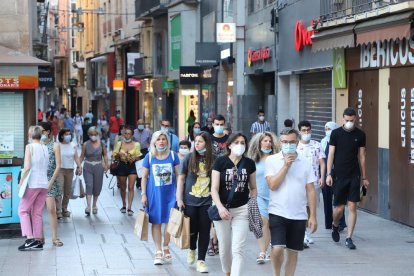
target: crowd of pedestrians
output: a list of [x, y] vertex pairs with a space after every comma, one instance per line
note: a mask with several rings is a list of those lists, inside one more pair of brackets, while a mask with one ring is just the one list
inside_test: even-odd
[[[201, 273], [208, 272], [206, 256], [219, 255], [223, 272], [227, 275], [242, 275], [249, 229], [254, 232], [258, 243], [256, 264], [262, 264], [271, 259], [274, 275], [280, 275], [283, 264], [286, 275], [294, 275], [299, 252], [314, 242], [310, 235], [317, 230], [316, 209], [321, 192], [323, 196], [326, 229], [332, 229], [332, 239], [337, 243], [340, 239], [340, 232], [348, 227], [345, 244], [349, 249], [357, 249], [352, 239], [356, 221], [356, 205], [360, 198], [360, 190], [369, 187], [365, 166], [365, 135], [363, 131], [355, 127], [356, 115], [354, 108], [346, 108], [343, 114], [343, 126], [338, 128], [335, 122], [327, 122], [325, 126], [326, 135], [321, 142], [312, 139], [312, 124], [308, 121], [300, 121], [296, 131], [293, 120], [287, 119], [278, 139], [272, 131], [263, 111], [259, 109], [257, 121], [252, 124], [250, 139], [240, 132], [226, 133], [226, 119], [220, 115], [206, 120], [206, 125], [202, 126], [194, 116], [189, 120], [188, 137], [181, 142], [171, 130], [171, 122], [165, 119], [160, 122], [160, 130], [152, 133], [141, 118], [137, 122], [137, 128], [125, 126], [118, 110], [108, 121], [104, 115], [100, 116], [93, 127], [89, 125], [85, 134], [85, 121], [95, 121], [91, 110], [83, 118], [77, 113], [73, 120], [63, 113], [64, 127], [56, 133], [51, 120], [29, 128], [24, 164], [19, 189], [28, 183], [19, 207], [23, 235], [27, 238], [19, 250], [41, 250], [45, 241], [43, 232], [42, 211], [46, 203], [49, 216], [53, 245], [57, 247], [64, 246], [58, 237], [57, 220], [72, 216], [68, 208], [73, 176], [83, 175], [85, 182], [86, 203], [85, 216], [98, 213], [97, 201], [101, 192], [104, 175], [110, 168], [117, 178], [122, 201], [121, 212], [133, 216], [134, 185], [141, 190], [141, 202], [148, 216], [155, 248], [154, 265], [168, 264], [174, 260], [169, 248], [171, 236], [167, 231], [171, 208], [180, 208], [190, 219], [190, 245], [187, 254], [187, 265], [196, 264], [196, 270]], [[110, 165], [105, 139], [109, 139], [112, 153]], [[345, 222], [344, 206], [348, 205], [348, 226]], [[73, 140], [82, 145], [80, 157]]]

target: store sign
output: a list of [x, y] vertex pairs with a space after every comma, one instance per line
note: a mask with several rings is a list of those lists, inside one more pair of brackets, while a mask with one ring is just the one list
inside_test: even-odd
[[216, 41], [219, 43], [231, 43], [236, 42], [236, 24], [234, 23], [217, 23], [216, 26]]
[[162, 90], [174, 90], [176, 87], [176, 81], [164, 80], [162, 82]]
[[122, 80], [117, 79], [113, 80], [113, 90], [116, 91], [123, 91], [124, 89], [124, 81]]
[[196, 42], [196, 52], [195, 63], [199, 65], [212, 66], [217, 65], [219, 62], [219, 51], [220, 49], [217, 43], [213, 42]]
[[0, 76], [0, 89], [35, 89], [39, 87], [38, 81], [38, 77], [36, 76]]
[[308, 31], [303, 22], [303, 21], [298, 20], [295, 25], [294, 38], [295, 36], [295, 48], [298, 52], [303, 50], [304, 46], [311, 45], [312, 45], [312, 41], [311, 37], [314, 33], [314, 31]]
[[180, 15], [176, 15], [175, 17], [171, 19], [170, 24], [171, 28], [170, 45], [170, 70], [178, 70], [181, 65], [181, 50], [182, 46], [181, 23], [181, 17]]
[[180, 84], [188, 84], [190, 85], [195, 84], [199, 84], [200, 82], [200, 67], [198, 66], [180, 66]]
[[340, 49], [333, 49], [333, 72], [334, 88], [346, 88], [346, 82], [345, 61], [345, 56], [344, 49], [342, 48]]
[[217, 82], [217, 77], [216, 70], [212, 67], [208, 67], [206, 68], [202, 68], [201, 71], [201, 82], [204, 84], [213, 84]]
[[380, 41], [360, 46], [360, 68], [377, 68], [386, 67], [405, 66], [414, 65], [414, 41], [412, 37], [408, 40], [406, 39], [398, 40]]
[[140, 87], [141, 85], [141, 80], [140, 80], [133, 78], [128, 78], [128, 86], [131, 87]]
[[[400, 91], [400, 131], [401, 147], [406, 148], [407, 144], [410, 149], [411, 158], [409, 163], [414, 164], [414, 158], [411, 157], [414, 156], [414, 88], [402, 88]], [[410, 112], [408, 113], [405, 111], [408, 104], [410, 107]]]
[[55, 86], [55, 82], [53, 73], [47, 72], [39, 72], [39, 87], [53, 87]]
[[68, 85], [72, 87], [76, 87], [78, 84], [78, 80], [76, 79], [68, 79]]
[[271, 57], [271, 51], [269, 47], [265, 47], [267, 48], [261, 48], [257, 50], [253, 50], [250, 48], [248, 49], [247, 58], [247, 64], [249, 67], [252, 66], [252, 63], [255, 62], [262, 60], [263, 62]]

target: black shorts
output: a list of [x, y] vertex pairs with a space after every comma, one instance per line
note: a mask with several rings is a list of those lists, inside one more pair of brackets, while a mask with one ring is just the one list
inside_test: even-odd
[[360, 202], [360, 176], [356, 176], [351, 178], [340, 178], [336, 177], [334, 181], [333, 188], [332, 187], [334, 197], [333, 204], [335, 206], [342, 205], [346, 205], [348, 201], [353, 202]]
[[121, 162], [123, 161], [120, 161], [118, 167], [118, 171], [117, 176], [127, 176], [133, 174], [135, 174], [136, 176], [137, 173], [135, 165], [135, 162], [131, 164], [132, 163]]
[[293, 220], [289, 219], [273, 214], [269, 214], [269, 225], [271, 236], [271, 242], [272, 246], [278, 246], [285, 247], [291, 250], [296, 251], [303, 251], [303, 243], [306, 227], [307, 220]]

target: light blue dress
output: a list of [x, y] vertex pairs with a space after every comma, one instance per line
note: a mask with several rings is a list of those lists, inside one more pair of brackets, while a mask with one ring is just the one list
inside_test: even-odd
[[269, 205], [269, 188], [265, 178], [265, 163], [264, 161], [260, 161], [256, 163], [256, 174], [257, 196], [257, 201], [259, 209], [261, 216], [266, 218], [269, 219], [269, 215], [268, 211]]
[[[146, 193], [148, 201], [148, 205], [146, 210], [149, 215], [149, 222], [153, 224], [159, 224], [168, 223], [170, 213], [170, 209], [176, 207], [176, 177], [174, 167], [180, 164], [179, 157], [175, 152], [171, 151], [169, 155], [166, 159], [162, 160], [157, 159], [156, 157], [149, 154], [146, 155], [143, 161], [143, 167], [149, 169], [149, 175], [147, 185]], [[174, 159], [172, 156], [174, 153]]]

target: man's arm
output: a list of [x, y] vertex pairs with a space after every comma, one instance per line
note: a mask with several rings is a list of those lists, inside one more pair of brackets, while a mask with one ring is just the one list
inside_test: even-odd
[[325, 182], [326, 165], [324, 159], [325, 158], [321, 158], [319, 159], [320, 169], [320, 174], [319, 185], [321, 189], [324, 186]]
[[292, 163], [296, 158], [296, 155], [285, 155], [284, 158], [284, 163], [282, 167], [278, 172], [276, 175], [270, 175], [266, 176], [266, 180], [270, 190], [274, 191], [278, 189], [282, 183]]
[[365, 147], [361, 147], [359, 148], [358, 157], [360, 166], [362, 183], [365, 187], [366, 189], [369, 185], [369, 182], [367, 178], [366, 171], [366, 149]]
[[308, 183], [306, 185], [307, 199], [310, 213], [309, 215], [308, 226], [310, 229], [311, 233], [314, 233], [317, 229], [316, 209], [316, 194], [315, 190], [314, 183]]
[[329, 152], [327, 162], [327, 170], [326, 185], [331, 186], [332, 186], [332, 175], [331, 177], [333, 163], [335, 151], [335, 146], [331, 145], [329, 145]]

